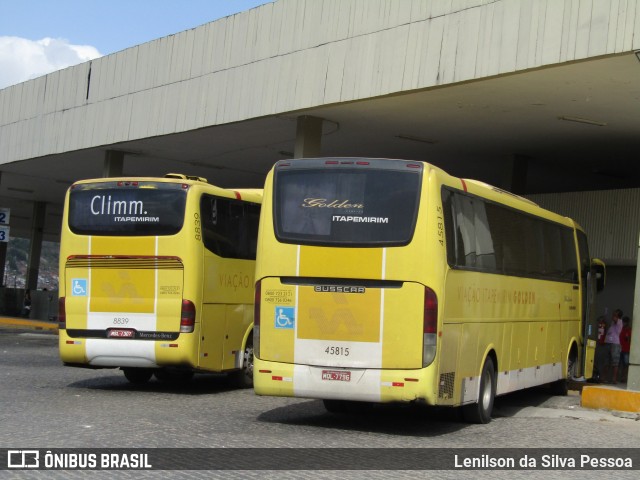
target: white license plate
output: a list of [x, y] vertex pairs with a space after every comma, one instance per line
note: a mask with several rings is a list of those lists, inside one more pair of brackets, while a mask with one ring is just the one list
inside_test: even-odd
[[135, 334], [135, 331], [131, 329], [111, 329], [107, 331], [107, 337], [112, 338], [134, 338]]
[[343, 381], [350, 382], [351, 378], [351, 373], [352, 372], [348, 371], [322, 370], [322, 380], [335, 381]]

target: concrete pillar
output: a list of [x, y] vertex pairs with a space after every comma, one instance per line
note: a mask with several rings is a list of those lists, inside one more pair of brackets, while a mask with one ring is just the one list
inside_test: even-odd
[[6, 255], [8, 246], [8, 242], [0, 242], [0, 281], [2, 284], [2, 286], [6, 286], [4, 284], [5, 269], [6, 261]]
[[297, 118], [297, 124], [296, 139], [294, 153], [294, 158], [300, 158], [317, 157], [321, 155], [321, 143], [323, 119], [318, 117], [308, 116], [301, 116]]
[[26, 288], [32, 290], [36, 290], [37, 286], [39, 269], [42, 246], [44, 225], [46, 210], [46, 203], [42, 202], [34, 202], [30, 240], [30, 249], [26, 280]]
[[501, 188], [515, 194], [520, 195], [527, 193], [526, 190], [528, 165], [529, 157], [522, 155], [515, 154], [508, 158], [504, 170], [503, 182], [502, 183]]
[[630, 350], [630, 355], [627, 385], [628, 390], [640, 391], [640, 237], [638, 243], [638, 252], [636, 272], [634, 302], [632, 324], [632, 334]]
[[103, 173], [103, 177], [118, 177], [123, 175], [124, 153], [125, 152], [112, 150], [107, 150], [105, 153]]
[[[4, 279], [5, 271], [6, 257], [8, 242], [0, 242], [0, 282], [4, 287]], [[0, 172], [0, 184], [2, 179], [2, 172]]]

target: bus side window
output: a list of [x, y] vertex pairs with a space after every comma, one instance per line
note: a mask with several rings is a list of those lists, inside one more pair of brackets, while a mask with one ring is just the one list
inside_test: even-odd
[[245, 216], [248, 241], [248, 258], [252, 259], [256, 259], [258, 233], [260, 212], [260, 208], [258, 205], [246, 204], [247, 213]]
[[225, 198], [203, 195], [201, 202], [201, 210], [203, 241], [206, 248], [213, 253], [224, 258], [247, 259], [255, 260], [256, 254], [258, 225], [260, 206]]
[[562, 236], [562, 243], [561, 247], [562, 251], [563, 271], [563, 278], [577, 284], [579, 280], [578, 275], [578, 266], [575, 249], [574, 234], [573, 230], [565, 229], [564, 228]]
[[492, 235], [485, 207], [485, 203], [481, 200], [464, 195], [444, 190], [443, 195], [443, 204], [445, 212], [445, 223], [446, 233], [449, 240], [447, 247], [449, 264], [453, 266], [493, 271], [496, 267], [496, 259]]
[[476, 245], [474, 215], [472, 200], [465, 196], [454, 194], [455, 225], [457, 237], [461, 239], [462, 247], [462, 251], [458, 250], [457, 265], [465, 267], [474, 267], [476, 258]]
[[562, 250], [561, 229], [549, 223], [544, 223], [544, 249], [542, 250], [544, 253], [544, 274], [548, 275], [557, 276], [562, 275]]
[[478, 197], [443, 189], [442, 195], [447, 243], [448, 262], [452, 266], [508, 275], [564, 281], [577, 281], [577, 267], [572, 228], [532, 216]]
[[496, 261], [493, 238], [487, 215], [485, 202], [478, 200], [473, 202], [474, 210], [475, 239], [476, 243], [475, 249], [476, 253], [476, 267], [483, 270], [494, 271], [496, 267]]
[[213, 253], [219, 256], [227, 258], [235, 258], [236, 248], [232, 238], [229, 238], [229, 232], [233, 231], [230, 227], [231, 216], [230, 216], [228, 200], [221, 198], [208, 195], [203, 195], [201, 202], [201, 212], [203, 239], [205, 247]]

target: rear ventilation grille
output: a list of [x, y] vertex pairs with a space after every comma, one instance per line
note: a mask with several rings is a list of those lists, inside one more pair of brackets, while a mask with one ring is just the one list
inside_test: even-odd
[[182, 269], [183, 265], [179, 257], [160, 257], [152, 256], [144, 257], [122, 256], [92, 256], [74, 256], [69, 258], [66, 263], [66, 268], [91, 268], [114, 269]]
[[453, 398], [455, 378], [455, 372], [450, 373], [445, 373], [440, 375], [438, 397], [441, 399], [449, 399]]

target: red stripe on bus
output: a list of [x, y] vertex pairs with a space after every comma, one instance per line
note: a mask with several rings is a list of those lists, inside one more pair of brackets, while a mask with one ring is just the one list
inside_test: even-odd
[[464, 180], [465, 179], [460, 179], [463, 187], [464, 191], [467, 192], [467, 186]]

